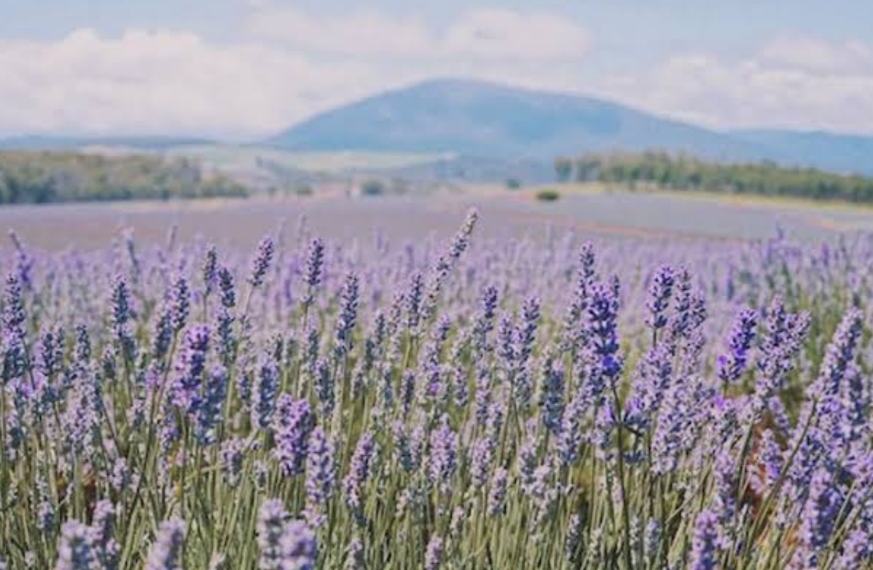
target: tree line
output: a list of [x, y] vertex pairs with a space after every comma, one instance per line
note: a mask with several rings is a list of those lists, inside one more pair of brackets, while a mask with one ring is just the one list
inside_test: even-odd
[[112, 156], [90, 153], [63, 151], [1, 151], [0, 156], [0, 204], [37, 204], [62, 202], [150, 199], [167, 200], [176, 198], [241, 197], [249, 194], [245, 187], [224, 175], [206, 172], [198, 163], [187, 158], [166, 158], [155, 155], [134, 155]]
[[626, 184], [633, 188], [643, 184], [682, 190], [699, 190], [773, 196], [785, 196], [827, 200], [839, 200], [853, 202], [873, 202], [873, 178], [851, 174], [841, 174], [810, 168], [788, 167], [767, 161], [755, 163], [719, 163], [684, 155], [674, 155], [664, 152], [588, 154], [577, 158], [560, 157], [555, 160], [555, 171], [559, 181], [595, 181]]

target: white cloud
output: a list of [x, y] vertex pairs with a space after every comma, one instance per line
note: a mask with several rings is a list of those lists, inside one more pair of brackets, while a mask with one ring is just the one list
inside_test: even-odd
[[805, 129], [826, 129], [851, 132], [873, 132], [873, 60], [870, 49], [860, 42], [834, 43], [807, 37], [779, 37], [749, 56], [735, 61], [705, 53], [675, 55], [646, 73], [635, 76], [612, 77], [604, 81], [600, 89], [602, 93], [645, 109], [716, 127], [766, 126]]
[[497, 9], [481, 9], [464, 12], [442, 29], [432, 29], [423, 21], [414, 17], [389, 16], [375, 11], [357, 11], [340, 18], [314, 15], [290, 6], [268, 5], [252, 12], [244, 26], [251, 37], [268, 40], [309, 52], [360, 57], [379, 55], [408, 60], [444, 61], [467, 57], [481, 59], [548, 60], [578, 58], [590, 49], [590, 39], [587, 31], [567, 19], [544, 12], [519, 12]]
[[374, 11], [359, 11], [340, 17], [314, 16], [290, 6], [268, 5], [252, 12], [245, 24], [246, 32], [254, 39], [273, 41], [287, 48], [323, 54], [367, 56], [402, 55], [419, 58], [428, 52], [430, 36], [424, 24], [413, 18], [391, 18]]
[[[0, 40], [0, 134], [43, 132], [136, 133], [182, 133], [253, 138], [276, 131], [311, 114], [381, 90], [436, 76], [461, 76], [562, 91], [589, 91], [666, 115], [718, 127], [773, 126], [873, 132], [873, 56], [870, 47], [860, 42], [833, 43], [805, 37], [779, 37], [746, 58], [730, 59], [707, 53], [676, 54], [648, 71], [626, 76], [584, 75], [588, 35], [574, 24], [545, 14], [498, 11], [469, 11], [440, 29], [431, 29], [414, 19], [392, 19], [374, 12], [350, 14], [330, 21], [311, 17], [297, 20], [276, 19], [274, 32], [248, 21], [246, 39], [217, 45], [193, 33], [131, 30], [117, 37], [106, 37], [84, 28], [55, 41]], [[253, 16], [278, 8], [271, 2], [253, 11]]]
[[868, 47], [859, 41], [837, 42], [826, 42], [809, 36], [779, 36], [764, 46], [758, 55], [758, 59], [765, 63], [776, 66], [786, 66], [814, 73], [832, 74], [837, 73], [870, 72], [873, 67], [873, 55]]
[[190, 33], [129, 31], [114, 39], [103, 38], [85, 28], [54, 42], [0, 41], [0, 132], [66, 131], [71, 132], [192, 132], [212, 134], [271, 132], [312, 112], [362, 95], [380, 87], [385, 79], [361, 64], [350, 61], [321, 65], [298, 53], [251, 44], [216, 46]]
[[244, 39], [219, 45], [187, 32], [130, 30], [117, 37], [105, 37], [90, 29], [79, 29], [55, 41], [0, 40], [0, 134], [43, 132], [106, 133], [194, 133], [212, 136], [256, 137], [279, 130], [311, 114], [378, 91], [430, 77], [456, 75], [514, 82], [537, 87], [557, 86], [558, 72], [587, 48], [587, 36], [576, 27], [551, 16], [534, 14], [520, 15], [505, 11], [469, 12], [438, 33], [414, 19], [390, 18], [375, 12], [361, 12], [331, 19], [307, 16], [264, 0], [256, 0]]
[[590, 35], [575, 23], [551, 14], [534, 12], [526, 13], [492, 9], [467, 12], [447, 29], [443, 37], [447, 52], [454, 55], [487, 58], [534, 60], [578, 59], [590, 49]]

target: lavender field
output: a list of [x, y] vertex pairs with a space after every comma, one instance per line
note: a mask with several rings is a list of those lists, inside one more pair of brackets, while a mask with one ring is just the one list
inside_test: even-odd
[[[168, 220], [125, 215], [137, 231], [118, 230], [107, 213], [92, 234], [68, 228], [67, 236], [36, 231], [25, 209], [4, 211], [4, 224], [22, 229], [2, 254], [2, 388], [0, 392], [0, 568], [78, 570], [614, 568], [623, 569], [849, 569], [873, 567], [873, 455], [870, 321], [873, 236], [863, 233], [777, 231], [770, 218], [760, 220], [760, 235], [670, 233], [658, 228], [553, 223], [557, 212], [533, 215], [530, 206], [487, 202], [480, 214], [457, 215], [460, 202], [411, 217], [394, 214], [397, 225], [383, 225], [385, 202], [376, 201], [334, 220], [312, 205], [313, 222], [255, 223], [240, 214], [164, 235]], [[263, 237], [256, 248], [243, 247], [255, 233]]]
[[[572, 186], [560, 187], [561, 199], [551, 204], [535, 201], [536, 188], [509, 193], [502, 185], [462, 185], [457, 188], [425, 194], [350, 199], [337, 192], [321, 191], [311, 198], [101, 203], [86, 203], [19, 206], [0, 208], [0, 232], [16, 231], [33, 249], [57, 251], [73, 248], [88, 250], [103, 248], [124, 229], [133, 229], [140, 243], [163, 242], [173, 226], [181, 242], [202, 238], [233, 251], [253, 247], [264, 234], [282, 225], [292, 226], [304, 215], [314, 231], [323, 238], [348, 244], [354, 241], [368, 241], [376, 230], [394, 240], [448, 239], [468, 208], [475, 207], [489, 220], [478, 231], [483, 237], [513, 239], [524, 236], [539, 240], [547, 231], [614, 238], [723, 241], [768, 239], [780, 226], [793, 237], [804, 242], [831, 240], [842, 233], [873, 232], [873, 209], [864, 206], [781, 200], [737, 199], [716, 195], [608, 190]], [[11, 244], [0, 241], [0, 250]]]

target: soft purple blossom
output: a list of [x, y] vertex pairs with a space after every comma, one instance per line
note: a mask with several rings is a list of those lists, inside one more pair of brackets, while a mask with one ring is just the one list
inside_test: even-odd
[[273, 239], [267, 235], [259, 242], [256, 255], [252, 260], [248, 281], [252, 287], [257, 287], [263, 284], [265, 276], [272, 262], [275, 251], [275, 245]]
[[323, 520], [323, 516], [319, 514], [333, 493], [336, 474], [336, 469], [333, 443], [320, 427], [315, 427], [309, 436], [308, 453], [306, 457], [306, 480], [307, 502], [306, 512], [308, 522], [317, 528]]
[[186, 332], [181, 351], [175, 365], [173, 391], [174, 403], [188, 413], [193, 413], [200, 404], [201, 390], [210, 336], [209, 328], [203, 325], [199, 325], [191, 328]]
[[182, 554], [186, 533], [186, 527], [184, 522], [178, 519], [171, 519], [160, 524], [156, 539], [149, 549], [145, 566], [145, 570], [181, 570], [183, 566]]
[[673, 288], [675, 281], [674, 273], [671, 267], [664, 265], [657, 269], [651, 282], [648, 293], [647, 307], [648, 313], [646, 323], [653, 329], [653, 335], [656, 335], [658, 330], [666, 327], [668, 323], [668, 318], [666, 314], [673, 292]]
[[278, 398], [272, 424], [275, 442], [273, 454], [284, 476], [291, 477], [302, 473], [307, 461], [308, 446], [313, 425], [313, 419], [308, 401], [304, 400], [296, 400], [288, 394], [282, 394]]
[[[54, 570], [91, 570], [99, 563], [92, 542], [92, 534], [90, 528], [75, 520], [65, 522], [61, 530], [61, 535], [58, 547], [58, 559]], [[149, 566], [147, 570], [155, 570], [162, 567], [153, 567]]]
[[452, 477], [457, 467], [457, 450], [458, 442], [457, 435], [450, 427], [448, 417], [444, 416], [438, 428], [432, 432], [430, 440], [430, 483], [444, 491], [449, 489]]
[[743, 309], [738, 313], [728, 340], [728, 351], [719, 357], [718, 364], [718, 371], [719, 377], [724, 384], [730, 386], [737, 382], [746, 368], [752, 343], [756, 337], [757, 321], [757, 313], [751, 309]]
[[717, 545], [718, 538], [717, 533], [718, 518], [713, 512], [706, 510], [699, 513], [695, 520], [691, 554], [688, 569], [693, 570], [717, 570], [718, 566], [718, 559], [719, 551]]
[[366, 432], [359, 439], [352, 457], [348, 473], [343, 481], [343, 493], [346, 504], [358, 517], [362, 517], [364, 487], [369, 479], [378, 448], [372, 433]]
[[425, 556], [424, 569], [427, 570], [438, 570], [442, 564], [442, 560], [444, 551], [444, 544], [442, 539], [438, 536], [434, 535], [430, 539], [428, 543]]

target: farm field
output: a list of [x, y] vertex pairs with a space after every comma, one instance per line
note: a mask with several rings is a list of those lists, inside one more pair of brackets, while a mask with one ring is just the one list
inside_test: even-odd
[[426, 163], [445, 157], [446, 153], [397, 153], [350, 151], [320, 152], [302, 152], [286, 151], [270, 147], [247, 145], [187, 145], [168, 149], [165, 153], [171, 156], [188, 157], [203, 160], [207, 165], [223, 170], [237, 171], [256, 168], [258, 159], [271, 161], [283, 167], [313, 172], [336, 172], [353, 169], [390, 169]]
[[531, 192], [481, 187], [426, 200], [412, 196], [17, 207], [0, 210], [0, 225], [17, 232], [2, 249], [0, 268], [4, 272], [0, 462], [0, 559], [12, 568], [277, 568], [703, 568], [865, 567], [867, 522], [871, 514], [869, 338], [872, 244], [864, 230], [873, 218], [867, 211], [684, 196], [564, 188], [558, 203], [536, 203]]
[[602, 186], [558, 186], [563, 197], [552, 204], [535, 201], [534, 190], [511, 192], [499, 185], [462, 186], [460, 192], [444, 192], [422, 196], [385, 196], [370, 198], [349, 198], [338, 192], [306, 198], [227, 200], [204, 200], [193, 202], [150, 202], [21, 206], [0, 209], [0, 231], [15, 230], [29, 244], [41, 249], [58, 250], [72, 246], [87, 249], [102, 246], [124, 226], [133, 229], [139, 239], [149, 242], [162, 239], [174, 225], [182, 239], [201, 237], [224, 246], [247, 247], [281, 223], [292, 227], [304, 215], [313, 229], [326, 238], [346, 240], [369, 239], [375, 228], [395, 239], [419, 239], [432, 233], [445, 237], [451, 232], [458, 217], [474, 204], [491, 222], [481, 230], [491, 236], [542, 236], [547, 228], [595, 236], [746, 240], [772, 237], [778, 226], [801, 241], [822, 240], [839, 234], [873, 230], [873, 208], [802, 201], [737, 198], [699, 193], [606, 191]]

